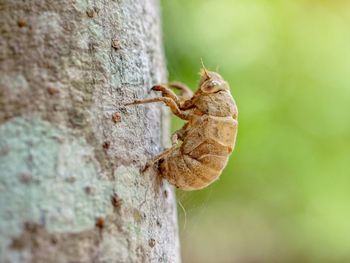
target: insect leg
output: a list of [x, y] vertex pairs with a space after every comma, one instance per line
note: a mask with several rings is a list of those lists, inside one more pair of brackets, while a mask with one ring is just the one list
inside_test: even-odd
[[177, 137], [179, 137], [177, 132], [176, 132], [172, 134], [171, 139], [172, 145], [176, 145], [179, 138]]
[[183, 110], [186, 110], [192, 108], [194, 105], [194, 99], [192, 90], [187, 86], [184, 84], [180, 82], [171, 82], [167, 84], [170, 87], [180, 90], [180, 99], [179, 108]]
[[161, 159], [163, 158], [173, 151], [177, 146], [178, 145], [173, 145], [173, 146], [168, 149], [167, 149], [158, 155], [153, 158], [152, 160], [148, 161], [142, 171], [146, 171], [149, 167], [151, 167], [157, 162]]
[[188, 126], [188, 123], [186, 123], [182, 128], [176, 131], [172, 134], [171, 139], [172, 145], [176, 145], [177, 141], [179, 140], [183, 141], [183, 138], [185, 133]]
[[185, 110], [191, 108], [193, 105], [193, 101], [191, 100], [192, 92], [187, 86], [178, 82], [173, 82], [168, 84], [169, 86], [178, 88], [182, 90], [180, 97], [179, 97], [170, 89], [164, 85], [157, 85], [152, 87], [152, 90], [159, 91], [161, 91], [163, 97], [167, 97], [173, 99], [178, 106], [181, 110]]
[[173, 99], [178, 106], [180, 102], [180, 101], [176, 94], [170, 89], [164, 85], [156, 85], [152, 87], [152, 90], [159, 91], [161, 91], [163, 97], [167, 97]]
[[189, 87], [184, 84], [180, 82], [172, 82], [168, 83], [168, 86], [175, 88], [180, 90], [181, 93], [180, 93], [183, 98], [191, 98], [193, 95], [193, 93]]
[[126, 106], [131, 105], [142, 104], [156, 102], [164, 102], [171, 110], [175, 115], [182, 119], [187, 120], [190, 118], [190, 114], [188, 112], [180, 110], [178, 106], [174, 100], [170, 98], [164, 97], [159, 97], [155, 98], [152, 98], [140, 100], [135, 100], [135, 101], [131, 103], [127, 103]]
[[182, 140], [185, 129], [184, 129], [185, 127], [182, 128], [174, 133], [173, 134], [171, 138], [172, 143], [172, 147], [164, 151], [160, 154], [155, 157], [151, 160], [147, 162], [143, 170], [144, 171], [148, 169], [148, 168], [152, 166], [161, 159], [163, 158], [172, 152], [177, 146], [177, 144], [176, 144], [178, 139]]

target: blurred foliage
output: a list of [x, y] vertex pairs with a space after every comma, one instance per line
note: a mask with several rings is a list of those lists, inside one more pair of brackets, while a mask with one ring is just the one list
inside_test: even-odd
[[[182, 254], [184, 263], [207, 262], [245, 262], [350, 263], [350, 0], [337, 0], [162, 0], [165, 47], [171, 80], [181, 80], [195, 89], [202, 57], [207, 67], [212, 70], [219, 66], [219, 71], [229, 82], [239, 108], [239, 130], [237, 144], [228, 166], [219, 180], [207, 189], [189, 193], [178, 191], [178, 198], [185, 210], [179, 206]], [[183, 125], [180, 121], [174, 120], [174, 130]]]

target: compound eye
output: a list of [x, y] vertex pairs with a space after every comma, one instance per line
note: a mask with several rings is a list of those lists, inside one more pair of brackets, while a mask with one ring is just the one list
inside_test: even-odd
[[219, 86], [221, 83], [219, 81], [215, 80], [210, 80], [209, 82], [210, 84], [208, 85], [215, 86]]
[[219, 91], [220, 89], [220, 83], [218, 81], [212, 80], [207, 80], [209, 81], [205, 81], [201, 87], [201, 90], [205, 93], [214, 93]]

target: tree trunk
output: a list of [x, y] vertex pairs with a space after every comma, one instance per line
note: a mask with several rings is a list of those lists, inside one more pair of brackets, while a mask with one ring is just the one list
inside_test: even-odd
[[161, 42], [159, 8], [157, 0], [31, 0], [1, 0], [0, 5], [0, 230], [0, 262], [180, 262], [174, 192], [167, 182], [157, 180], [155, 170], [140, 176], [140, 169], [147, 161], [164, 148], [163, 138], [169, 138], [167, 113], [159, 104], [125, 108], [124, 104], [135, 99], [157, 95], [149, 92], [152, 85], [166, 81], [165, 66]]

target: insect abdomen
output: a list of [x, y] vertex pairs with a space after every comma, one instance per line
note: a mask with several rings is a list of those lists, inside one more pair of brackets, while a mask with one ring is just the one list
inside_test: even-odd
[[229, 154], [233, 149], [235, 141], [237, 123], [235, 119], [224, 117], [216, 117], [205, 115], [207, 116], [201, 116], [198, 120], [193, 122], [190, 129], [185, 137], [182, 145], [161, 161], [160, 166], [161, 175], [167, 179], [171, 183], [183, 190], [192, 190], [204, 188], [217, 179], [220, 175], [227, 163]]
[[[190, 156], [186, 155], [180, 153], [180, 147], [171, 154], [161, 161], [160, 166], [160, 172], [162, 176], [167, 179], [170, 183], [183, 190], [194, 190], [203, 188], [207, 186], [219, 177], [222, 169], [214, 169], [220, 167], [212, 167], [211, 163], [206, 163], [202, 160], [197, 160]], [[220, 161], [223, 168], [227, 161], [227, 157], [221, 157]]]

